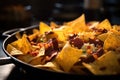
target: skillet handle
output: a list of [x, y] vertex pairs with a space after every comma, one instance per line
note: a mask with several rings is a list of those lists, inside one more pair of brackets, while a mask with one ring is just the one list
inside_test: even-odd
[[6, 31], [2, 33], [2, 36], [7, 36], [5, 37], [11, 36], [11, 34], [16, 32], [19, 31], [24, 31], [26, 29], [24, 28], [17, 28], [13, 29]]
[[0, 65], [8, 64], [12, 63], [12, 58], [10, 57], [2, 57], [4, 58], [0, 58]]

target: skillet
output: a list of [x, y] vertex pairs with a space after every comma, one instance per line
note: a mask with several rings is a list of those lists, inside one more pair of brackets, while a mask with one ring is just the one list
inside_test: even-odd
[[44, 79], [48, 79], [53, 80], [53, 79], [57, 80], [55, 79], [60, 80], [78, 80], [83, 79], [81, 80], [88, 79], [93, 79], [91, 80], [95, 79], [95, 80], [108, 78], [110, 79], [114, 78], [115, 79], [116, 77], [117, 76], [113, 77], [112, 75], [112, 78], [109, 74], [109, 76], [103, 76], [87, 75], [82, 75], [74, 74], [70, 73], [62, 72], [48, 71], [50, 70], [36, 68], [31, 65], [20, 60], [11, 55], [10, 54], [6, 49], [7, 45], [12, 42], [18, 39], [15, 37], [15, 35], [18, 31], [20, 34], [26, 33], [27, 34], [32, 34], [32, 30], [35, 28], [39, 29], [38, 28], [38, 25], [34, 25], [29, 27], [23, 28], [19, 28], [10, 30], [3, 33], [3, 36], [7, 36], [3, 42], [3, 45], [2, 46], [4, 53], [8, 56], [4, 58], [0, 58], [0, 65], [12, 63], [16, 65], [16, 66], [21, 68], [26, 72], [24, 73], [28, 73], [33, 77], [31, 78], [38, 79], [42, 79], [40, 78]]

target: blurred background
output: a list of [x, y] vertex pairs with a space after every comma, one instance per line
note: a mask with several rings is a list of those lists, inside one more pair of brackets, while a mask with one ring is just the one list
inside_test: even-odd
[[[93, 20], [101, 21], [105, 19], [106, 17], [111, 23], [112, 24], [119, 24], [120, 26], [120, 0], [0, 0], [0, 58], [2, 57], [6, 57], [6, 56], [2, 49], [2, 46], [4, 38], [2, 35], [2, 34], [4, 31], [16, 28], [22, 28], [27, 27], [31, 25], [37, 24], [41, 21], [44, 21], [48, 22], [52, 21], [59, 22], [69, 21], [77, 18], [83, 14], [84, 12], [86, 19], [87, 22]], [[31, 76], [27, 74], [20, 68], [17, 68], [15, 65], [11, 64], [5, 64], [7, 65], [0, 66], [0, 80], [28, 80], [30, 79], [23, 79], [27, 77], [28, 78]], [[9, 79], [6, 79], [7, 78]]]
[[98, 20], [100, 21], [106, 18], [108, 18], [112, 24], [120, 24], [120, 13], [119, 15], [120, 9], [120, 0], [0, 0], [0, 33], [1, 33], [7, 30], [20, 27], [27, 27], [31, 25], [35, 24], [40, 21], [48, 21], [48, 22], [52, 20], [52, 21], [59, 22], [69, 21], [74, 19], [78, 17], [82, 14], [85, 13], [86, 19], [87, 21], [94, 20]]

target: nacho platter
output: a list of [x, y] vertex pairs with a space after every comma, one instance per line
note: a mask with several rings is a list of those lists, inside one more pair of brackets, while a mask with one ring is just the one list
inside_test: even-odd
[[53, 22], [52, 21], [49, 25], [43, 22], [39, 22], [39, 28], [35, 29], [32, 29], [32, 30], [28, 35], [25, 30], [21, 35], [19, 31], [15, 33], [16, 40], [12, 41], [13, 42], [6, 43], [5, 49], [9, 54], [11, 56], [17, 59], [26, 64], [28, 64], [33, 67], [40, 69], [44, 69], [60, 73], [76, 74], [81, 75], [85, 74], [100, 75], [116, 75], [120, 73], [120, 38], [119, 25], [111, 25], [108, 19], [106, 19], [100, 22], [95, 21], [87, 22], [85, 20], [85, 16], [83, 13], [80, 17], [74, 20], [67, 22], [62, 23], [64, 24], [59, 25]]

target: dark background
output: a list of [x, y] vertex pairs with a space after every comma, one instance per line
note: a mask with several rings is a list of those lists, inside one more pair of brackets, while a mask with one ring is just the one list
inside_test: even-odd
[[61, 22], [72, 20], [78, 17], [83, 13], [85, 13], [87, 22], [88, 21], [93, 20], [98, 20], [100, 21], [106, 18], [108, 18], [112, 24], [120, 24], [120, 4], [120, 0], [100, 0], [102, 1], [102, 5], [101, 9], [93, 10], [85, 9], [84, 6], [84, 0], [0, 0], [0, 33], [1, 33], [7, 30], [20, 27], [27, 27], [36, 23], [36, 22], [43, 21], [48, 21], [48, 22], [52, 20], [52, 21], [56, 21]]
[[[86, 19], [88, 21], [93, 20], [97, 20], [101, 21], [105, 19], [106, 18], [108, 18], [112, 24], [120, 24], [120, 0], [101, 0], [102, 2], [102, 7], [101, 7], [97, 9], [88, 9], [84, 8], [84, 1], [86, 0], [0, 0], [0, 58], [2, 57], [6, 57], [5, 53], [3, 52], [2, 48], [3, 40], [7, 37], [3, 37], [2, 34], [4, 31], [16, 28], [18, 28], [23, 27], [21, 28], [27, 27], [31, 25], [38, 24], [40, 20], [41, 21], [46, 21], [48, 22], [52, 20], [52, 21], [61, 22], [72, 20], [78, 17], [82, 14], [85, 13]], [[27, 74], [26, 75], [22, 69], [17, 67], [13, 64], [7, 64], [5, 65], [0, 65], [0, 80], [31, 80], [31, 75]], [[115, 79], [115, 77], [109, 77], [109, 79]]]

